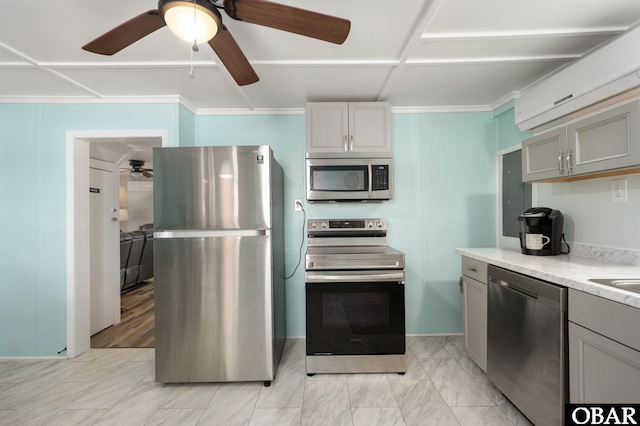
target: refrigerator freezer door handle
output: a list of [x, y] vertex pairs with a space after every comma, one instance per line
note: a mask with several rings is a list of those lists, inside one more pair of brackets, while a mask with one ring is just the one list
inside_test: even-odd
[[211, 237], [235, 237], [258, 236], [269, 236], [271, 233], [270, 229], [251, 230], [236, 229], [232, 230], [186, 230], [164, 231], [158, 231], [154, 232], [154, 238], [188, 238]]

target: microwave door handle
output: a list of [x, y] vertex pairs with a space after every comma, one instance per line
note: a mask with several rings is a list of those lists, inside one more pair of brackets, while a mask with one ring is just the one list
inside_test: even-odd
[[368, 162], [368, 197], [371, 198], [372, 198], [372, 165], [370, 159]]

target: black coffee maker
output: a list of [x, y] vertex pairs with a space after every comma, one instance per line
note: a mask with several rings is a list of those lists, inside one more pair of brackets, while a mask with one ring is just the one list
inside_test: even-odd
[[561, 254], [561, 243], [563, 236], [563, 223], [564, 219], [563, 215], [560, 211], [544, 207], [536, 207], [525, 210], [518, 218], [519, 226], [519, 235], [522, 254], [544, 256], [557, 255]]

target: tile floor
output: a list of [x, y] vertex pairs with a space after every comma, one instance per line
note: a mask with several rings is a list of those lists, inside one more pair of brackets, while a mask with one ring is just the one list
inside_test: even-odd
[[488, 380], [483, 372], [463, 354], [461, 336], [432, 337], [407, 337], [408, 372], [403, 376], [395, 374], [316, 375], [311, 378], [305, 375], [304, 339], [288, 339], [276, 379], [268, 389], [260, 383], [191, 384], [167, 385], [154, 383], [154, 349], [92, 349], [73, 360], [51, 359], [0, 360], [0, 425], [226, 425], [319, 425], [323, 426], [346, 425], [364, 426], [383, 425], [526, 425], [530, 424]]

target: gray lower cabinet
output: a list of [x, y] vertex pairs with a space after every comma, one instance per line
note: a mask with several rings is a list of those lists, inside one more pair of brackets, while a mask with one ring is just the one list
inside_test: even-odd
[[573, 120], [562, 126], [537, 135], [522, 142], [523, 168], [523, 181], [527, 182], [563, 178], [605, 171], [632, 167], [640, 165], [640, 100], [634, 100], [585, 117]]
[[569, 289], [569, 357], [570, 403], [637, 403], [640, 392], [640, 338], [637, 333], [640, 326], [640, 309], [635, 308], [575, 290]]
[[477, 260], [462, 256], [462, 265], [461, 288], [463, 296], [463, 321], [464, 341], [463, 345], [465, 353], [486, 373], [487, 345], [487, 264]]

